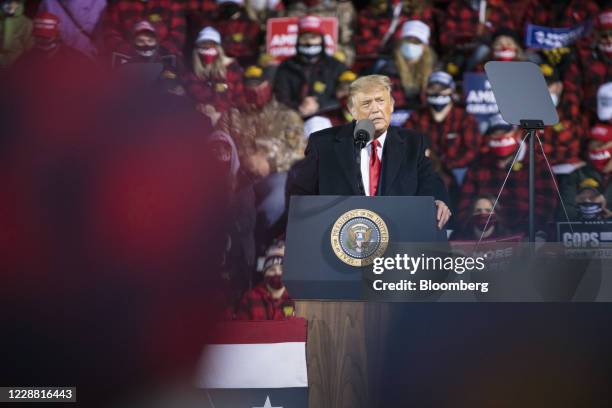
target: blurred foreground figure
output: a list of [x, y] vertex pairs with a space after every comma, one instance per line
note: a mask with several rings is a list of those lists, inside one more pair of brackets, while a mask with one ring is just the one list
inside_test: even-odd
[[18, 72], [0, 86], [0, 119], [6, 125], [0, 135], [0, 177], [3, 187], [0, 193], [0, 262], [3, 280], [0, 290], [0, 322], [3, 327], [1, 384], [77, 385], [79, 405], [109, 407], [133, 394], [140, 398], [152, 389], [160, 392], [174, 384], [190, 386], [192, 371], [219, 309], [217, 299], [221, 298], [219, 268], [222, 256], [228, 181], [215, 166], [209, 146], [210, 123], [190, 107], [166, 103], [175, 96], [140, 88], [141, 84], [116, 82], [70, 66], [43, 61], [35, 68], [55, 74], [52, 82], [45, 76], [20, 77]]

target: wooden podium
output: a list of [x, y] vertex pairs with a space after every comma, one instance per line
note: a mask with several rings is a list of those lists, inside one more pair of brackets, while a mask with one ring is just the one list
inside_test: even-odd
[[308, 319], [307, 356], [307, 364], [309, 383], [309, 408], [363, 408], [380, 406], [381, 390], [380, 381], [383, 377], [384, 345], [389, 323], [389, 303], [371, 303], [356, 301], [327, 301], [304, 300], [295, 302], [298, 316]]
[[[369, 256], [367, 250], [373, 250], [374, 256], [391, 256], [393, 243], [446, 241], [446, 232], [437, 230], [435, 216], [435, 205], [432, 197], [354, 196], [296, 196], [291, 198], [288, 220], [284, 266], [284, 280], [293, 298], [297, 299], [296, 314], [308, 320], [308, 335], [306, 344], [309, 391], [309, 406], [315, 408], [351, 408], [380, 406], [385, 367], [390, 357], [387, 347], [398, 334], [392, 320], [393, 304], [363, 301], [365, 284], [362, 278], [369, 264], [360, 260]], [[356, 259], [360, 262], [346, 263], [346, 257], [352, 253], [365, 257]], [[388, 237], [389, 247], [379, 251], [383, 237]], [[359, 237], [363, 239], [359, 245], [353, 245]], [[348, 252], [340, 253], [340, 249], [348, 248]]]

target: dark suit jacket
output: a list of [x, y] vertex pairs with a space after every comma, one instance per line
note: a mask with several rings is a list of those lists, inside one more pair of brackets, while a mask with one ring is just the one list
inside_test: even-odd
[[[304, 160], [296, 164], [289, 175], [287, 190], [288, 195], [363, 195], [360, 185], [361, 175], [356, 159], [356, 150], [353, 139], [354, 122], [349, 124], [326, 129], [314, 133], [310, 136]], [[405, 196], [410, 195], [431, 196], [448, 204], [448, 194], [442, 181], [432, 168], [431, 162], [425, 155], [424, 136], [413, 131], [396, 127], [389, 127], [384, 145], [382, 157], [382, 168], [377, 195], [396, 196]]]

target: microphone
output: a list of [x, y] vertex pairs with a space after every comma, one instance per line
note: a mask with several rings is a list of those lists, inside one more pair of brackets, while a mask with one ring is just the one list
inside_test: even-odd
[[360, 149], [364, 148], [369, 141], [373, 139], [375, 131], [374, 125], [372, 121], [368, 119], [364, 119], [357, 121], [354, 131], [354, 142]]

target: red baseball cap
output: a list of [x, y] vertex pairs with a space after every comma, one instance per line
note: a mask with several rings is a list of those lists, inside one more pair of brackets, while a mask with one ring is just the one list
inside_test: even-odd
[[319, 17], [310, 15], [311, 16], [304, 16], [299, 20], [298, 25], [299, 33], [304, 33], [309, 32], [323, 35], [322, 21]]
[[59, 37], [59, 19], [56, 15], [47, 12], [43, 12], [36, 15], [33, 22], [33, 29], [32, 34], [37, 37], [54, 38]]
[[599, 141], [606, 142], [612, 141], [612, 125], [600, 123], [594, 126], [591, 130], [589, 136], [590, 139]]

